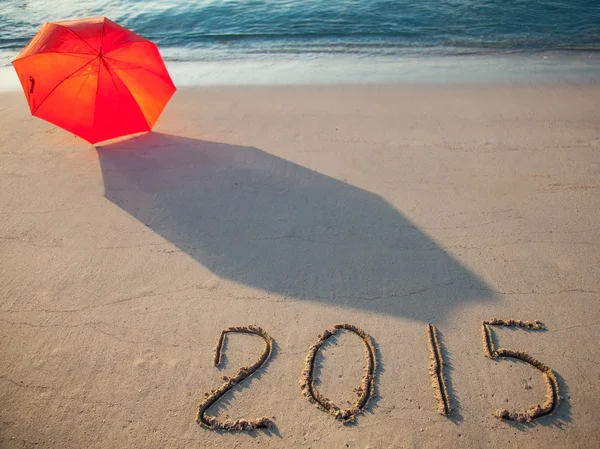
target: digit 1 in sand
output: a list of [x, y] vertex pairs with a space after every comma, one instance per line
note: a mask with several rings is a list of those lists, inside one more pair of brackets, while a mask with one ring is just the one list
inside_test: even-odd
[[444, 416], [449, 416], [451, 412], [450, 402], [444, 378], [443, 370], [444, 366], [443, 358], [440, 346], [437, 337], [437, 329], [430, 322], [427, 326], [427, 334], [430, 357], [429, 373], [431, 377], [432, 385], [438, 405], [438, 413]]

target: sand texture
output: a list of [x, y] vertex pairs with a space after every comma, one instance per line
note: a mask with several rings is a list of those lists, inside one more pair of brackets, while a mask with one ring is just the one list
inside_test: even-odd
[[[176, 93], [152, 133], [96, 148], [30, 115], [21, 92], [0, 93], [0, 445], [4, 448], [437, 448], [599, 448], [600, 387], [600, 86], [439, 86], [387, 86], [187, 88]], [[356, 410], [355, 420], [345, 423], [306, 400], [300, 385], [309, 352], [326, 330], [340, 323], [350, 324], [369, 336], [375, 361], [372, 392], [363, 390], [368, 362], [365, 339], [348, 329], [337, 329], [313, 354], [312, 388], [341, 410]], [[233, 432], [211, 428], [210, 424], [238, 423]], [[199, 404], [204, 404], [205, 426], [196, 422]], [[226, 329], [253, 326], [258, 335]]]

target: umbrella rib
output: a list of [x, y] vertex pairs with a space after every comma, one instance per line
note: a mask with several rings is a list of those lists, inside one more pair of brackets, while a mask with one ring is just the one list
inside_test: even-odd
[[116, 48], [114, 48], [106, 53], [107, 55], [113, 53], [118, 53], [126, 49], [132, 45], [133, 44], [141, 42], [145, 42], [144, 41], [140, 41], [138, 40], [136, 41], [130, 41]]
[[101, 38], [100, 43], [100, 56], [102, 56], [103, 43], [105, 32], [105, 28], [106, 20], [104, 20], [102, 24]]
[[97, 59], [97, 57], [92, 59], [74, 71], [62, 80], [56, 84], [56, 85], [46, 96], [31, 113], [32, 113], [33, 116], [35, 113], [43, 104], [56, 89], [65, 81], [71, 77], [76, 73], [82, 69], [90, 64]]
[[94, 54], [98, 54], [98, 51], [93, 47], [85, 40], [74, 31], [68, 27], [65, 27], [67, 26], [56, 24], [59, 26], [66, 29], [75, 36], [83, 42], [94, 51]]
[[[125, 88], [129, 93], [133, 97], [130, 90], [116, 73], [113, 74], [113, 72], [110, 68], [108, 64], [104, 64], [107, 70], [111, 77], [111, 81], [112, 81], [116, 91], [119, 92], [119, 90], [115, 82], [114, 77], [116, 77], [122, 83]], [[149, 129], [150, 129], [150, 125], [148, 123], [145, 115], [141, 109], [139, 105], [135, 100], [134, 98], [134, 103]]]
[[[130, 42], [123, 46], [113, 50], [107, 54], [113, 53], [117, 53], [125, 49], [134, 44], [142, 42], [143, 41], [133, 41], [135, 42]], [[167, 82], [172, 82], [172, 80], [164, 78], [163, 76], [147, 68], [141, 66], [137, 66], [144, 69], [162, 79]], [[117, 62], [121, 62], [130, 63], [120, 59], [113, 56], [104, 55], [104, 57], [112, 60]], [[154, 42], [146, 41], [154, 45], [158, 48]], [[159, 54], [160, 56], [160, 51]]]
[[95, 53], [87, 53], [71, 52], [67, 52], [52, 50], [47, 50], [49, 51], [44, 51], [27, 55], [22, 57], [18, 57], [14, 59], [11, 61], [12, 63], [30, 58], [31, 57], [38, 56], [43, 54], [52, 53], [63, 55], [80, 56], [94, 56], [97, 54]]
[[[138, 68], [146, 71], [154, 75], [164, 81], [168, 83], [172, 83], [172, 81], [170, 78], [166, 78], [163, 76], [155, 72], [149, 68], [142, 66], [138, 64], [134, 66], [126, 68]], [[115, 58], [105, 56], [105, 59], [109, 59], [118, 63], [121, 62], [126, 62]], [[126, 63], [129, 64], [131, 63]]]
[[92, 123], [95, 123], [96, 113], [96, 105], [97, 101], [100, 82], [100, 73], [102, 66], [104, 62], [102, 55], [102, 49], [104, 36], [105, 22], [106, 21], [103, 21], [102, 28], [100, 44], [100, 51], [99, 55], [100, 61], [98, 70], [97, 75], [96, 88], [96, 92], [94, 98], [94, 114], [93, 118]]

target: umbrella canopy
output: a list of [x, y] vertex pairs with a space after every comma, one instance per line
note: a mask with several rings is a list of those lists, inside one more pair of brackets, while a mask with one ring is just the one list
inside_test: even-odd
[[176, 89], [155, 44], [104, 17], [45, 24], [29, 43], [12, 62], [20, 80], [32, 114], [71, 132], [93, 144], [102, 141], [126, 135], [150, 130]]

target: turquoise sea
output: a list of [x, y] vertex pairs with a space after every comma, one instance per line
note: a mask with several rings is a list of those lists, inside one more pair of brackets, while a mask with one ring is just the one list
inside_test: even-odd
[[600, 0], [302, 0], [52, 0], [0, 0], [0, 66], [9, 67], [10, 60], [28, 41], [44, 22], [103, 15], [156, 42], [179, 82], [198, 83], [220, 81], [224, 83], [249, 82], [257, 78], [267, 83], [323, 80], [358, 81], [440, 81], [469, 82], [476, 79], [513, 78], [526, 81], [528, 76], [595, 81], [600, 77]]

